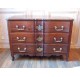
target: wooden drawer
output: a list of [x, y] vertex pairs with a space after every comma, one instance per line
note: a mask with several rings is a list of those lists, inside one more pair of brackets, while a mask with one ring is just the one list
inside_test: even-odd
[[34, 39], [34, 34], [32, 33], [22, 33], [16, 32], [18, 33], [12, 33], [10, 34], [11, 38], [10, 36], [10, 42], [13, 43], [34, 43], [35, 42]]
[[30, 54], [31, 53], [35, 53], [36, 55], [39, 54], [43, 53], [43, 45], [39, 44], [38, 45], [36, 44], [27, 44], [29, 45], [25, 44], [12, 44], [11, 47], [11, 51], [16, 52], [22, 52], [20, 53], [24, 52], [25, 54], [25, 52]]
[[69, 34], [67, 33], [45, 33], [44, 42], [44, 43], [49, 44], [57, 44], [58, 43], [65, 44], [69, 43]]
[[70, 21], [45, 21], [44, 24], [45, 22], [44, 26], [45, 24], [45, 32], [69, 32], [70, 25]]
[[64, 45], [60, 44], [56, 45], [57, 44], [45, 44], [44, 47], [44, 53], [67, 53], [68, 49], [68, 45]]
[[36, 48], [35, 44], [27, 44], [29, 45], [23, 44], [15, 44], [11, 45], [11, 51], [15, 52], [24, 53], [31, 53], [31, 54], [35, 53], [35, 46]]
[[34, 49], [36, 49], [36, 45], [34, 44], [30, 44], [32, 45], [27, 45], [27, 53], [31, 54], [35, 54], [36, 50]]
[[11, 32], [34, 32], [34, 21], [9, 21], [8, 24], [10, 31]]
[[11, 51], [14, 52], [22, 52], [20, 53], [24, 52], [23, 53], [27, 52], [27, 48], [25, 44], [13, 44], [15, 45], [11, 45]]

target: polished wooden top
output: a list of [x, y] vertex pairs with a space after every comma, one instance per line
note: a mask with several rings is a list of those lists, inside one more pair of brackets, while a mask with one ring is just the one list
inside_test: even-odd
[[48, 16], [42, 17], [38, 16], [37, 18], [36, 16], [34, 17], [23, 15], [24, 16], [19, 15], [21, 16], [17, 15], [19, 16], [14, 16], [6, 20], [74, 20], [71, 18], [67, 17], [63, 17], [57, 16], [59, 17], [55, 16], [57, 17], [46, 17]]

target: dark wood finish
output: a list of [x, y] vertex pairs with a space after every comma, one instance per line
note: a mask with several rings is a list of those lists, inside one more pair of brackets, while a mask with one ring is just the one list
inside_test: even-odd
[[[24, 50], [24, 48], [27, 48], [25, 44], [14, 44], [12, 45], [11, 46], [11, 50], [14, 52], [18, 52], [22, 53], [26, 52], [27, 54], [27, 50]], [[18, 49], [19, 47], [19, 51]]]
[[[70, 25], [70, 21], [61, 21], [57, 20], [59, 21], [45, 21], [45, 32], [65, 32], [69, 32]], [[60, 27], [64, 26], [63, 30], [59, 30], [63, 28]], [[57, 28], [58, 29], [55, 29], [55, 25]], [[59, 31], [57, 31], [57, 30], [58, 30]]]
[[10, 36], [11, 36], [10, 39], [11, 43], [34, 43], [35, 42], [34, 37], [34, 33], [22, 33], [16, 32], [18, 33], [11, 33]]
[[[44, 47], [43, 43], [44, 45], [43, 41], [44, 42], [43, 29], [44, 31], [43, 26], [44, 28], [43, 20], [36, 20], [35, 23], [35, 39], [36, 47], [36, 51], [35, 55], [38, 56], [43, 56]], [[40, 28], [41, 26], [41, 30]]]
[[[34, 21], [10, 21], [9, 23], [8, 21], [9, 29], [10, 27], [10, 32], [34, 32]], [[24, 29], [23, 27], [24, 25]]]
[[10, 48], [11, 52], [12, 60], [14, 60], [14, 55], [17, 54], [23, 55], [36, 56], [48, 56], [57, 55], [55, 56], [62, 55], [67, 61], [68, 59], [70, 47], [71, 37], [73, 23], [73, 19], [48, 19], [50, 18], [46, 19], [26, 19], [24, 16], [23, 19], [15, 18], [12, 19], [12, 18], [8, 20], [8, 30], [9, 34]]
[[[57, 54], [62, 53], [67, 53], [68, 49], [67, 51], [68, 47], [66, 43], [65, 45], [63, 44], [56, 44], [58, 45], [54, 44], [48, 44], [44, 46], [44, 53], [57, 53], [55, 54], [59, 53]], [[59, 49], [62, 48], [62, 50]], [[55, 51], [54, 49], [55, 47]]]
[[27, 53], [31, 54], [35, 54], [36, 49], [36, 45], [34, 44], [30, 45], [27, 45]]
[[49, 44], [55, 44], [59, 43], [64, 44], [68, 44], [69, 42], [69, 34], [67, 33], [45, 33], [45, 35], [44, 39], [45, 39], [44, 43]]

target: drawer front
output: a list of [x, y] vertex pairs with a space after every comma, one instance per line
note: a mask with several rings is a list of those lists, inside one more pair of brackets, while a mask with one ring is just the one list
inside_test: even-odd
[[9, 21], [8, 23], [10, 30], [10, 32], [34, 32], [34, 21]]
[[12, 33], [10, 34], [11, 38], [10, 36], [10, 42], [13, 43], [34, 43], [35, 42], [34, 39], [34, 34], [32, 33]]
[[11, 51], [16, 52], [25, 53], [29, 54], [27, 53], [35, 53], [35, 46], [36, 48], [35, 44], [28, 44], [30, 45], [22, 44], [14, 44], [16, 45], [11, 45]]
[[66, 45], [61, 45], [63, 44], [59, 45], [61, 44], [58, 45], [54, 44], [56, 45], [51, 44], [47, 44], [45, 45], [44, 46], [44, 53], [66, 53], [68, 49], [68, 46]]
[[45, 21], [45, 32], [69, 32], [70, 24], [70, 22], [68, 21]]
[[58, 43], [65, 44], [69, 43], [68, 38], [69, 38], [69, 34], [67, 33], [45, 33], [44, 42], [46, 44], [57, 44]]
[[27, 48], [25, 44], [14, 44], [16, 45], [11, 45], [11, 51], [14, 52], [27, 53]]
[[36, 45], [34, 44], [30, 44], [32, 45], [27, 45], [27, 53], [31, 54], [35, 54], [36, 50], [34, 49], [36, 49]]

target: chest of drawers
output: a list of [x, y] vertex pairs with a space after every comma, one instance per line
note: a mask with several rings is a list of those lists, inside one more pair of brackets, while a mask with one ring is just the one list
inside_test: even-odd
[[12, 59], [13, 61], [14, 59], [14, 55], [17, 54], [23, 55], [34, 56], [47, 56], [58, 55], [62, 55], [67, 61], [68, 59], [68, 57], [70, 48], [71, 36], [73, 23], [73, 19], [65, 19], [67, 18], [63, 19], [62, 18], [60, 19], [61, 18], [57, 19], [53, 18], [54, 19], [31, 19], [24, 17], [26, 18], [21, 17], [23, 18], [12, 18], [8, 19], [8, 28], [9, 36], [10, 48]]

